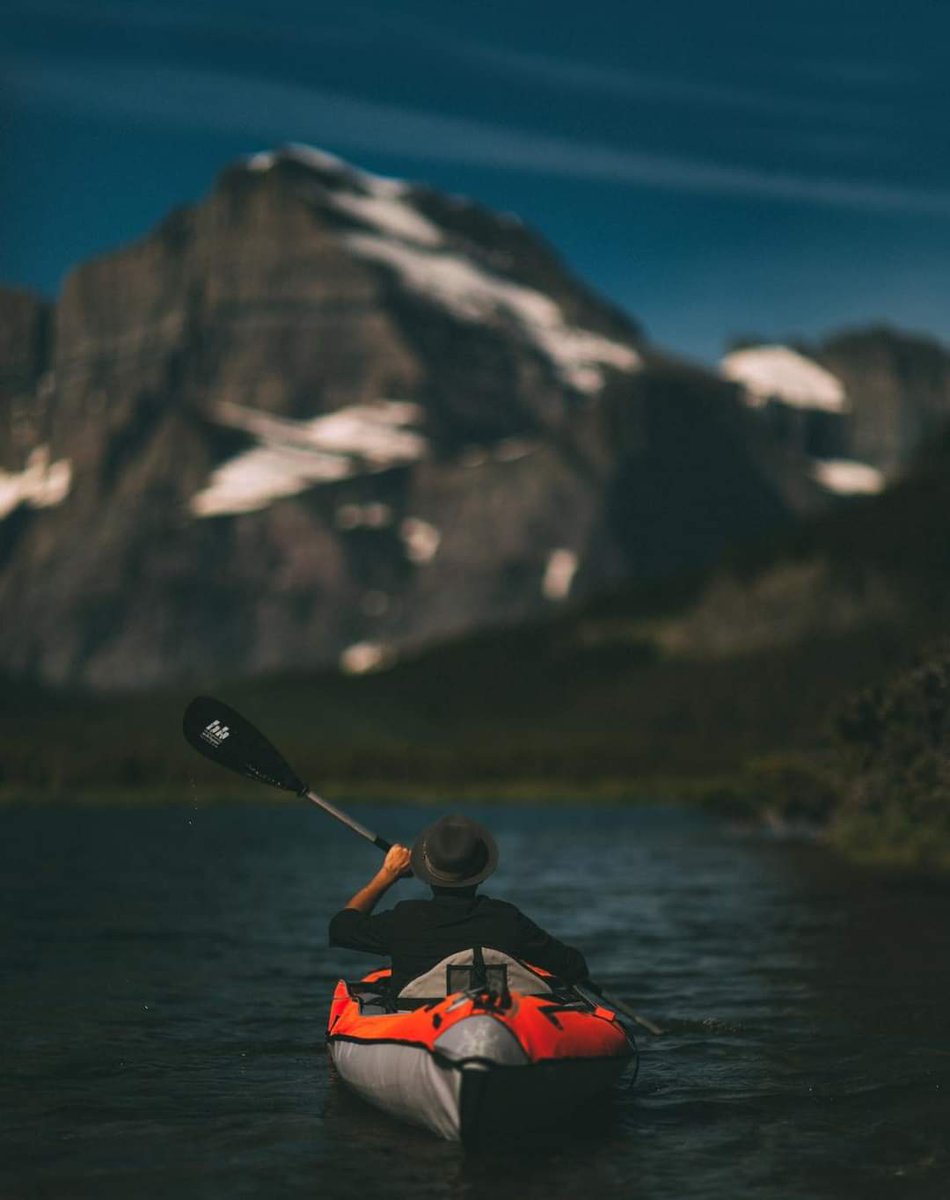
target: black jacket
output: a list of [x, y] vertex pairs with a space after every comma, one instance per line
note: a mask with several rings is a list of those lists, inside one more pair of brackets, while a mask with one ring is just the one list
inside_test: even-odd
[[391, 994], [396, 995], [410, 980], [427, 971], [448, 955], [477, 946], [492, 948], [549, 971], [568, 983], [579, 982], [589, 974], [582, 953], [558, 941], [527, 918], [515, 905], [486, 896], [448, 890], [435, 893], [432, 899], [400, 901], [393, 909], [377, 914], [365, 914], [345, 907], [329, 921], [329, 944], [391, 957], [392, 964]]

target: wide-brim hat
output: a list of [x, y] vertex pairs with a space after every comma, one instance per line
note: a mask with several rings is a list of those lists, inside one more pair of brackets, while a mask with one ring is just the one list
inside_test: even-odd
[[441, 818], [421, 832], [414, 843], [411, 854], [411, 865], [414, 876], [433, 886], [445, 888], [460, 888], [478, 884], [490, 876], [497, 867], [498, 849], [493, 837], [484, 826], [464, 816], [455, 815]]

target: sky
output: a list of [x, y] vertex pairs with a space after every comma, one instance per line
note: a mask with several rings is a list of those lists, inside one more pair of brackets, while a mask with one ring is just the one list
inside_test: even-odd
[[200, 199], [221, 169], [239, 157], [287, 142], [312, 143], [377, 172], [419, 180], [519, 216], [548, 239], [577, 274], [632, 314], [652, 340], [684, 355], [713, 363], [735, 338], [817, 339], [836, 329], [883, 322], [950, 341], [950, 74], [946, 69], [950, 6], [942, 0], [836, 0], [613, 3], [518, 0], [309, 3], [202, 0], [7, 0], [0, 12], [0, 281], [55, 295], [70, 266], [141, 236], [173, 207]]

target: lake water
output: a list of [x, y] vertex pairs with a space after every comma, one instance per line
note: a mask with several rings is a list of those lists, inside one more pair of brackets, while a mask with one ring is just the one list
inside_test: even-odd
[[[886, 878], [842, 864], [819, 850], [736, 833], [698, 813], [673, 808], [464, 808], [492, 825], [501, 848], [501, 866], [485, 891], [514, 901], [552, 932], [584, 949], [595, 978], [668, 1028], [661, 1039], [643, 1033], [638, 1084], [550, 1134], [473, 1154], [391, 1121], [347, 1095], [328, 1068], [322, 1042], [330, 992], [339, 974], [358, 975], [373, 960], [326, 946], [326, 920], [377, 867], [378, 853], [309, 806], [236, 803], [233, 807], [11, 808], [0, 811], [3, 925], [0, 1195], [6, 1198], [298, 1197], [528, 1200], [552, 1195], [649, 1198], [947, 1197], [950, 1185], [950, 889], [933, 883]], [[360, 808], [357, 815], [390, 839], [407, 840], [436, 814], [411, 807]], [[399, 884], [397, 896], [422, 893], [412, 881]]]

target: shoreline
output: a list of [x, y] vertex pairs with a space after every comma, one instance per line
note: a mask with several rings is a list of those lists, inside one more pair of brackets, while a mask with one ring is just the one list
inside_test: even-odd
[[[574, 806], [605, 808], [648, 806], [691, 807], [733, 825], [738, 832], [819, 847], [852, 865], [896, 878], [950, 882], [950, 846], [928, 845], [927, 854], [900, 842], [887, 841], [886, 832], [831, 812], [826, 822], [811, 820], [784, 811], [781, 801], [764, 789], [759, 800], [738, 775], [699, 778], [601, 779], [585, 784], [555, 784], [541, 779], [441, 786], [428, 783], [408, 787], [372, 779], [359, 784], [327, 781], [319, 792], [340, 805], [411, 806], [426, 809], [457, 802], [489, 807], [511, 804], [531, 808]], [[70, 790], [0, 786], [0, 808], [105, 809], [187, 808], [285, 806], [301, 803], [303, 797], [271, 788], [239, 785], [229, 788], [159, 785], [148, 787], [108, 786]]]
[[[595, 780], [589, 783], [553, 784], [549, 781], [527, 779], [465, 785], [426, 783], [408, 786], [380, 780], [369, 780], [360, 783], [327, 781], [316, 790], [330, 800], [343, 804], [404, 804], [428, 807], [454, 800], [491, 804], [517, 803], [532, 806], [555, 804], [589, 804], [593, 805], [688, 804], [704, 807], [703, 798], [712, 781], [662, 779], [633, 782], [622, 779]], [[177, 805], [188, 806], [266, 804], [278, 806], [298, 803], [305, 799], [289, 792], [249, 785], [230, 788], [162, 785], [132, 788], [105, 784], [72, 789], [34, 789], [14, 786], [0, 787], [0, 808], [14, 805], [132, 807], [152, 805]]]

